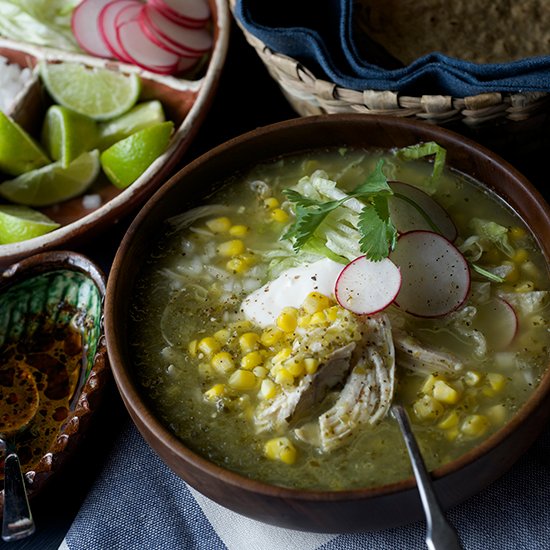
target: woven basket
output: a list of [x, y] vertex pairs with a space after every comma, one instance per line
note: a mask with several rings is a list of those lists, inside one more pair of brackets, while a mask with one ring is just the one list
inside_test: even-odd
[[[238, 18], [234, 17], [238, 26], [242, 31], [248, 43], [254, 48], [273, 79], [278, 83], [284, 95], [296, 112], [302, 116], [330, 113], [354, 112], [377, 115], [386, 115], [400, 117], [412, 117], [440, 125], [458, 122], [472, 128], [497, 125], [501, 123], [528, 123], [529, 129], [546, 119], [550, 110], [550, 94], [543, 92], [514, 93], [500, 92], [485, 93], [467, 97], [456, 97], [445, 95], [424, 95], [417, 97], [401, 95], [392, 91], [359, 90], [347, 89], [317, 77], [303, 64], [288, 56], [273, 51], [243, 27]], [[229, 0], [230, 7], [234, 15], [235, 0]]]

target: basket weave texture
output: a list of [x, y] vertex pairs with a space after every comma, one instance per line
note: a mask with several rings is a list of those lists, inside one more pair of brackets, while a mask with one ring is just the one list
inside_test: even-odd
[[[245, 29], [237, 17], [233, 17], [243, 33], [247, 41], [255, 50], [271, 76], [279, 85], [282, 92], [294, 110], [302, 116], [330, 113], [342, 113], [355, 112], [367, 114], [401, 117], [410, 117], [441, 125], [458, 121], [470, 127], [477, 127], [507, 122], [524, 122], [548, 114], [550, 107], [550, 94], [543, 92], [529, 92], [521, 93], [499, 92], [484, 93], [466, 97], [455, 97], [448, 95], [430, 95], [412, 96], [402, 95], [394, 91], [362, 90], [347, 89], [317, 76], [300, 62], [286, 55], [273, 51], [260, 40]], [[235, 0], [229, 0], [230, 7], [234, 15]]]

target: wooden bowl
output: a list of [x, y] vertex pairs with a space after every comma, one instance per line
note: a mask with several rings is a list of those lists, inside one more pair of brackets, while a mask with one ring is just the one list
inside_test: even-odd
[[[127, 409], [144, 438], [172, 470], [193, 487], [219, 504], [257, 520], [289, 528], [326, 533], [356, 532], [386, 528], [420, 520], [423, 516], [414, 479], [410, 478], [394, 484], [368, 489], [346, 490], [337, 492], [298, 490], [273, 486], [249, 479], [215, 465], [190, 450], [156, 416], [137, 382], [130, 352], [132, 337], [128, 330], [130, 305], [137, 273], [161, 229], [164, 220], [196, 205], [214, 189], [217, 182], [258, 162], [282, 155], [328, 146], [400, 147], [423, 141], [436, 141], [447, 149], [448, 165], [484, 183], [502, 197], [530, 225], [549, 266], [550, 262], [550, 209], [536, 189], [510, 165], [474, 142], [439, 127], [416, 121], [386, 117], [355, 115], [322, 115], [286, 121], [257, 129], [227, 142], [206, 153], [181, 170], [155, 194], [134, 220], [117, 253], [108, 283], [105, 314], [107, 347], [115, 379]], [[435, 488], [444, 508], [449, 508], [475, 494], [508, 470], [538, 435], [549, 417], [550, 371], [546, 371], [540, 384], [528, 401], [505, 426], [466, 454], [434, 471]]]
[[[26, 370], [35, 378], [39, 390], [38, 411], [25, 427], [10, 435], [10, 440], [18, 452], [30, 500], [38, 494], [46, 484], [61, 469], [77, 448], [101, 402], [104, 388], [111, 379], [103, 331], [103, 305], [106, 280], [100, 269], [84, 255], [66, 251], [54, 251], [35, 255], [12, 265], [1, 273], [0, 286], [0, 347], [1, 369], [6, 369], [22, 360]], [[3, 474], [0, 483], [0, 515], [3, 509]], [[3, 396], [9, 392], [9, 387], [2, 385]]]
[[138, 209], [170, 175], [191, 143], [207, 113], [216, 91], [228, 48], [230, 24], [228, 7], [224, 0], [211, 0], [213, 43], [211, 51], [196, 69], [177, 77], [156, 74], [127, 63], [27, 44], [0, 38], [0, 55], [21, 66], [33, 68], [33, 77], [18, 95], [8, 113], [35, 137], [40, 135], [40, 122], [50, 101], [38, 75], [37, 64], [41, 61], [52, 63], [63, 61], [77, 62], [94, 67], [103, 67], [126, 74], [133, 73], [141, 77], [142, 87], [139, 101], [158, 99], [163, 105], [167, 119], [174, 122], [175, 131], [165, 152], [155, 160], [133, 184], [121, 191], [106, 180], [94, 186], [92, 193], [99, 199], [97, 205], [90, 206], [83, 203], [81, 196], [49, 207], [38, 209], [62, 226], [58, 229], [39, 237], [17, 243], [0, 245], [0, 267], [5, 267], [13, 262], [36, 253], [52, 249], [67, 249], [86, 242], [105, 231], [123, 217]]

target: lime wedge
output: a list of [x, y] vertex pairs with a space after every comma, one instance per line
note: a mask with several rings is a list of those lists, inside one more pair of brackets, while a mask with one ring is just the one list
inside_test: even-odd
[[157, 100], [152, 100], [135, 105], [131, 110], [124, 114], [109, 121], [103, 122], [99, 124], [99, 140], [97, 146], [100, 150], [104, 150], [120, 140], [125, 138], [138, 131], [148, 127], [165, 121], [164, 111], [161, 102]]
[[41, 213], [25, 206], [13, 205], [0, 205], [0, 244], [9, 244], [34, 238], [40, 236], [58, 228], [60, 225]]
[[62, 167], [61, 160], [46, 166], [23, 174], [12, 180], [6, 181], [0, 184], [0, 196], [20, 205], [33, 206], [47, 206], [80, 195], [91, 185], [98, 175], [100, 167], [99, 158], [99, 152], [97, 149], [92, 151], [83, 153], [66, 168]]
[[40, 65], [40, 73], [43, 82], [48, 92], [56, 103], [96, 120], [108, 120], [124, 113], [134, 106], [138, 99], [141, 87], [140, 78], [134, 74], [127, 74], [103, 68], [90, 67], [80, 63], [70, 62], [50, 63], [43, 61]]
[[25, 172], [45, 165], [51, 162], [45, 153], [27, 132], [16, 122], [0, 111], [0, 170], [7, 174], [17, 176]]
[[60, 105], [52, 105], [48, 110], [45, 117], [42, 130], [42, 143], [52, 159], [61, 161], [62, 167], [67, 167], [70, 163], [84, 152], [94, 148], [97, 141], [97, 125], [94, 120]]
[[119, 141], [101, 153], [100, 159], [103, 170], [111, 182], [119, 188], [125, 188], [132, 184], [148, 167], [152, 162], [167, 149], [174, 126], [172, 121], [166, 121], [139, 131], [124, 139]]

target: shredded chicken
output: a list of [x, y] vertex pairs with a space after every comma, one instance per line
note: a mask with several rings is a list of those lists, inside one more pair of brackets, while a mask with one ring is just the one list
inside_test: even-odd
[[396, 361], [398, 365], [418, 373], [427, 374], [435, 372], [444, 372], [451, 373], [462, 369], [463, 365], [460, 359], [454, 355], [446, 352], [429, 348], [405, 332], [397, 330], [393, 330], [393, 340], [395, 347], [395, 353]]

